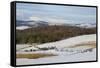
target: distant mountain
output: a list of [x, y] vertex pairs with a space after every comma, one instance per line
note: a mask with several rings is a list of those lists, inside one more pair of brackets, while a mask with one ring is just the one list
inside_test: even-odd
[[34, 21], [27, 21], [17, 20], [16, 22], [16, 26], [31, 26], [27, 23], [32, 22], [36, 22]]
[[92, 23], [83, 23], [79, 24], [75, 24], [75, 26], [85, 28], [92, 28], [96, 27], [96, 24]]
[[41, 26], [47, 26], [48, 24], [48, 22], [42, 21], [25, 21], [17, 20], [16, 22], [16, 26], [28, 26], [32, 27]]
[[96, 24], [94, 23], [61, 23], [57, 22], [59, 23], [55, 22], [51, 22], [41, 21], [32, 21], [34, 20], [27, 21], [17, 20], [16, 22], [16, 26], [19, 28], [23, 28], [24, 30], [24, 26], [26, 30], [26, 28], [30, 28], [40, 27], [49, 26], [55, 25], [64, 26], [74, 26], [84, 28], [92, 28], [96, 27]]

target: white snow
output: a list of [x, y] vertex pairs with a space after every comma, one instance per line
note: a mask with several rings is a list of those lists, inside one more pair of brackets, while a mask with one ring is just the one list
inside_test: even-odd
[[29, 59], [25, 58], [21, 59], [17, 59], [17, 65], [23, 65], [36, 64], [42, 64], [51, 63], [55, 63], [68, 62], [74, 62], [87, 61], [91, 61], [96, 60], [96, 49], [94, 49], [93, 52], [81, 53], [76, 54], [72, 55], [66, 55], [68, 56], [62, 55], [51, 57], [44, 58], [34, 59]]
[[60, 47], [66, 47], [75, 45], [81, 43], [93, 41], [96, 41], [96, 34], [92, 34], [90, 35], [83, 35], [74, 37], [67, 39], [62, 40], [50, 43], [48, 43], [42, 44], [37, 46], [42, 47], [49, 47], [54, 46], [62, 48]]
[[27, 29], [32, 27], [26, 26], [17, 26], [16, 29], [18, 30], [22, 30]]
[[86, 23], [84, 24], [74, 25], [76, 26], [84, 28], [92, 28], [96, 27], [96, 25], [88, 24], [90, 23]]
[[[96, 60], [96, 47], [92, 46], [80, 46], [71, 48], [68, 46], [73, 46], [77, 44], [88, 42], [96, 42], [96, 34], [91, 34], [89, 35], [83, 35], [74, 37], [67, 39], [54, 42], [42, 44], [41, 45], [37, 45], [37, 47], [34, 46], [23, 49], [17, 52], [17, 54], [26, 54], [39, 53], [50, 54], [54, 54], [58, 56], [56, 56], [48, 57], [35, 59], [19, 58], [17, 58], [17, 65], [24, 65], [35, 64], [39, 64], [54, 63], [68, 62], [72, 62], [87, 61], [92, 61]], [[56, 47], [55, 49], [45, 50], [40, 50], [37, 48], [47, 48], [50, 47]], [[25, 52], [25, 50], [29, 50], [31, 49], [36, 50], [38, 51], [33, 51]]]

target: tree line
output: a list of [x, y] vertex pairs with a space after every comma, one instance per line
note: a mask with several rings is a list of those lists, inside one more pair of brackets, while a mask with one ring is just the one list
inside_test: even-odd
[[52, 42], [64, 39], [71, 37], [82, 35], [89, 34], [95, 34], [96, 32], [96, 28], [84, 28], [72, 26], [58, 26], [54, 25], [56, 26], [49, 26], [41, 27], [31, 28], [23, 30], [16, 30], [16, 43], [19, 44], [23, 44], [24, 42], [24, 44], [28, 43], [32, 44], [33, 43], [41, 43]]

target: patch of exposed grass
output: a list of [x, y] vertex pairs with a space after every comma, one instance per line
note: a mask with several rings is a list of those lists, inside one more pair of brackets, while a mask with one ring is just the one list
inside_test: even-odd
[[16, 58], [23, 58], [34, 59], [46, 57], [55, 56], [57, 55], [51, 54], [47, 54], [37, 53], [35, 54], [16, 54]]
[[94, 46], [95, 47], [96, 46], [96, 42], [88, 42], [84, 43], [81, 43], [73, 46], [69, 46], [72, 48], [82, 46]]
[[81, 46], [96, 46], [96, 43], [94, 42], [87, 42], [89, 43], [84, 43], [78, 44]]

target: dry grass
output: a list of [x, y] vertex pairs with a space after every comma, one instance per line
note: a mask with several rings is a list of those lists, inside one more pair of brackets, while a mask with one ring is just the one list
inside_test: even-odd
[[73, 46], [69, 46], [72, 48], [82, 46], [94, 46], [95, 47], [96, 46], [96, 42], [88, 42], [84, 43], [81, 43]]
[[80, 46], [96, 46], [96, 43], [94, 42], [89, 42], [87, 43], [82, 43], [78, 45]]
[[46, 57], [54, 56], [56, 55], [50, 54], [46, 54], [39, 53], [35, 54], [16, 54], [16, 58], [23, 58], [34, 59]]

